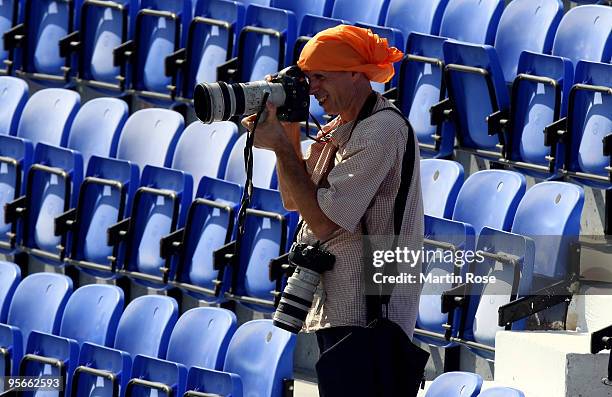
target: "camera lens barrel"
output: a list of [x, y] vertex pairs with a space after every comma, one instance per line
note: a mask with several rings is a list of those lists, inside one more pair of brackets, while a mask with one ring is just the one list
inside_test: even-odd
[[319, 283], [320, 274], [315, 271], [299, 266], [298, 266], [291, 277], [287, 280], [287, 284], [283, 292], [278, 306], [273, 317], [273, 323], [278, 327], [289, 331], [293, 333], [298, 333], [301, 329], [312, 304], [314, 294]]

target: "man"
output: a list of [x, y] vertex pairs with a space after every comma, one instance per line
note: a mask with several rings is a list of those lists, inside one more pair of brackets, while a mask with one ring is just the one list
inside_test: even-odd
[[[298, 65], [305, 73], [310, 83], [310, 92], [328, 114], [337, 115], [320, 133], [318, 142], [313, 143], [303, 159], [300, 147], [300, 129], [297, 123], [279, 123], [274, 105], [268, 104], [265, 122], [258, 124], [254, 145], [272, 150], [276, 153], [279, 185], [285, 207], [299, 212], [305, 224], [298, 233], [298, 242], [315, 243], [318, 239], [337, 258], [333, 270], [323, 273], [321, 283], [304, 326], [306, 331], [316, 331], [320, 352], [323, 353], [357, 327], [367, 326], [366, 316], [364, 268], [371, 265], [362, 259], [362, 235], [394, 236], [394, 204], [401, 178], [402, 162], [409, 134], [413, 134], [406, 121], [394, 111], [381, 109], [392, 107], [388, 100], [373, 92], [369, 81], [388, 82], [394, 74], [393, 63], [402, 59], [402, 53], [368, 30], [350, 26], [342, 25], [320, 32], [308, 42], [301, 53]], [[421, 251], [423, 235], [423, 211], [420, 185], [418, 144], [409, 147], [414, 153], [414, 167], [409, 187], [398, 246]], [[408, 336], [412, 337], [418, 309], [420, 286], [416, 283], [395, 285], [389, 309], [389, 318], [399, 324]], [[250, 130], [253, 126], [254, 115], [243, 119], [243, 125]], [[418, 261], [408, 268], [415, 274], [421, 273]]]

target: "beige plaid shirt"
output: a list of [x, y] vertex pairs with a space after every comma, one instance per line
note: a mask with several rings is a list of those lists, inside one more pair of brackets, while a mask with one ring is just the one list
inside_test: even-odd
[[[381, 111], [359, 122], [351, 135], [351, 131], [354, 122], [343, 124], [339, 117], [333, 120], [323, 128], [325, 132], [331, 131], [332, 139], [325, 143], [313, 143], [305, 155], [307, 171], [318, 185], [335, 154], [334, 166], [327, 176], [327, 182], [318, 189], [318, 204], [327, 217], [342, 228], [324, 246], [337, 258], [333, 270], [324, 273], [304, 327], [304, 331], [314, 331], [326, 327], [366, 325], [366, 310], [364, 284], [362, 280], [363, 262], [361, 219], [364, 215], [369, 234], [380, 236], [394, 236], [393, 208], [400, 182], [401, 166], [409, 129], [401, 118], [394, 111]], [[423, 241], [423, 208], [420, 183], [418, 144], [415, 137], [415, 167], [410, 184], [398, 246], [420, 251]], [[397, 284], [393, 292], [389, 311], [391, 319], [399, 324], [408, 335], [412, 337], [419, 304], [420, 284]], [[317, 240], [309, 226], [305, 224], [298, 236], [298, 241], [312, 243]], [[379, 95], [374, 111], [393, 105]], [[418, 263], [410, 272], [418, 276], [422, 265]]]

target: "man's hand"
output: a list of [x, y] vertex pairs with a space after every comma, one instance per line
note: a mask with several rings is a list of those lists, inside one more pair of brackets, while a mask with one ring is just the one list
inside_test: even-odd
[[[265, 120], [259, 122], [257, 126], [254, 143], [255, 147], [266, 149], [274, 151], [291, 146], [292, 142], [295, 138], [296, 129], [290, 124], [297, 124], [297, 123], [281, 123], [276, 116], [277, 108], [273, 103], [267, 101], [266, 108], [266, 115]], [[253, 129], [256, 115], [251, 115], [242, 119], [241, 124], [251, 132]], [[297, 133], [299, 140], [299, 124], [298, 124]]]

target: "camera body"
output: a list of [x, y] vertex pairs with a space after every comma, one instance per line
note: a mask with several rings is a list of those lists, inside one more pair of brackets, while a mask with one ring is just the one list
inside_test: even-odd
[[273, 317], [273, 322], [275, 326], [289, 331], [293, 333], [298, 333], [301, 329], [312, 304], [314, 294], [319, 283], [320, 277], [323, 272], [333, 269], [335, 262], [335, 256], [329, 252], [321, 248], [319, 244], [310, 245], [301, 243], [293, 245], [288, 257], [290, 263], [296, 266], [291, 277], [288, 278], [286, 286], [281, 295], [281, 298], [276, 311]]
[[197, 118], [204, 123], [229, 120], [232, 116], [253, 114], [258, 112], [262, 105], [264, 94], [268, 93], [268, 100], [277, 106], [277, 116], [279, 120], [292, 122], [307, 121], [309, 114], [309, 85], [305, 75], [296, 65], [285, 68], [274, 75], [271, 81], [262, 80], [244, 83], [237, 83], [231, 84], [221, 81], [214, 83], [201, 83], [196, 86], [194, 92], [194, 108]]

